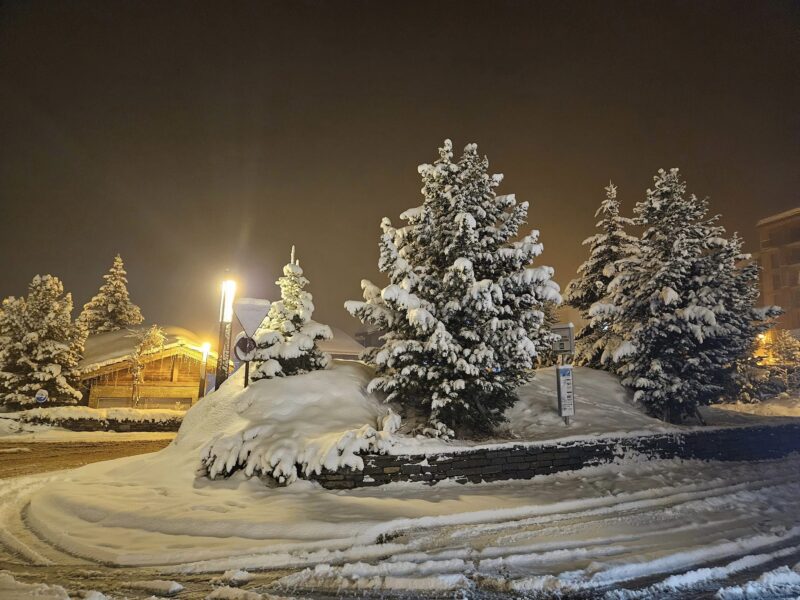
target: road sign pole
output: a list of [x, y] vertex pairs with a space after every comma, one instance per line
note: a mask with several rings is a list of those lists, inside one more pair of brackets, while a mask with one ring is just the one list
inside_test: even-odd
[[247, 388], [249, 383], [249, 370], [250, 361], [246, 361], [245, 363], [244, 378], [244, 387]]

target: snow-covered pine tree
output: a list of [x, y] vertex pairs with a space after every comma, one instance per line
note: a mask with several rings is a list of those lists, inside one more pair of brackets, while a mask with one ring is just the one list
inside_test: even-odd
[[575, 359], [578, 364], [598, 368], [613, 368], [611, 357], [620, 342], [610, 322], [611, 315], [607, 313], [601, 318], [594, 318], [590, 313], [591, 307], [605, 298], [608, 284], [616, 277], [620, 259], [636, 251], [636, 238], [625, 231], [633, 224], [632, 219], [620, 216], [620, 203], [617, 197], [617, 188], [612, 182], [605, 188], [606, 196], [594, 216], [600, 218], [596, 225], [599, 232], [583, 241], [583, 245], [589, 246], [589, 257], [578, 269], [578, 277], [570, 282], [566, 290], [565, 299], [569, 305], [579, 310], [586, 323], [576, 336], [576, 348]]
[[77, 365], [82, 352], [85, 339], [85, 329], [73, 322], [71, 316], [73, 305], [71, 294], [64, 294], [63, 285], [59, 279], [50, 275], [40, 276], [36, 275], [29, 286], [29, 292], [24, 301], [8, 299], [4, 303], [3, 329], [18, 337], [12, 341], [12, 351], [3, 357], [3, 402], [9, 406], [30, 407], [35, 405], [35, 395], [41, 388], [49, 393], [48, 405], [65, 405], [76, 404], [83, 396], [77, 388], [79, 383]]
[[20, 363], [23, 347], [22, 341], [26, 333], [25, 312], [25, 299], [13, 297], [4, 298], [0, 312], [0, 406], [15, 407], [16, 394], [23, 381], [24, 372]]
[[768, 315], [753, 310], [752, 267], [742, 271], [735, 266], [740, 257], [741, 242], [735, 237], [730, 241], [723, 238], [724, 229], [717, 224], [718, 217], [709, 217], [707, 202], [686, 194], [686, 186], [677, 169], [659, 171], [644, 201], [636, 205], [634, 222], [644, 228], [636, 253], [618, 260], [623, 267], [608, 287], [610, 303], [599, 302], [590, 310], [595, 317], [611, 313], [615, 330], [625, 341], [615, 351], [615, 360], [619, 360], [623, 384], [635, 390], [635, 397], [653, 415], [675, 423], [697, 414], [697, 407], [717, 400], [722, 395], [734, 361]]
[[[755, 355], [759, 336], [770, 327], [774, 318], [781, 314], [781, 309], [775, 306], [761, 307], [756, 306], [760, 292], [759, 283], [759, 267], [743, 249], [744, 241], [735, 233], [715, 250], [709, 251], [701, 265], [701, 271], [698, 277], [701, 293], [715, 297], [717, 305], [714, 309], [716, 326], [712, 335], [706, 337], [703, 343], [715, 362], [715, 367], [708, 375], [717, 379], [728, 400], [736, 399], [751, 400], [750, 395], [758, 392], [749, 376], [757, 362]], [[717, 401], [715, 396], [703, 400], [709, 402]]]
[[775, 329], [766, 345], [769, 359], [776, 364], [787, 365], [796, 368], [800, 365], [800, 341], [796, 338], [788, 331], [784, 329]]
[[134, 326], [142, 323], [143, 318], [139, 307], [131, 302], [127, 286], [127, 276], [121, 256], [117, 254], [109, 271], [102, 277], [105, 281], [98, 292], [84, 307], [79, 319], [83, 323], [90, 334], [114, 331]]
[[381, 224], [379, 269], [387, 274], [390, 284], [382, 289], [367, 280], [362, 281], [364, 301], [348, 301], [345, 308], [364, 323], [387, 331], [381, 348], [368, 348], [363, 357], [377, 369], [369, 388], [387, 393], [387, 400], [400, 402], [408, 413], [422, 413], [428, 420], [428, 433], [452, 435], [452, 427], [464, 434], [488, 431], [505, 419], [504, 411], [516, 401], [515, 389], [530, 379], [530, 371], [541, 349], [551, 346], [554, 338], [545, 322], [544, 303], [561, 301], [557, 285], [551, 280], [553, 268], [530, 265], [543, 249], [536, 230], [514, 242], [527, 216], [528, 203], [517, 203], [515, 195], [495, 195], [503, 175], [489, 175], [487, 158], [479, 156], [475, 143], [466, 146], [460, 160], [453, 162], [452, 142], [446, 140], [434, 165], [421, 164], [423, 204], [400, 215], [406, 226], [395, 229], [386, 217]]
[[309, 282], [295, 256], [295, 249], [293, 245], [290, 262], [283, 267], [283, 275], [276, 282], [281, 291], [281, 300], [272, 304], [269, 313], [255, 334], [257, 348], [252, 379], [256, 380], [266, 378], [295, 375], [325, 368], [330, 360], [329, 355], [320, 351], [316, 344], [317, 341], [331, 339], [332, 333], [330, 327], [318, 323], [311, 319], [314, 309], [312, 295], [304, 289]]

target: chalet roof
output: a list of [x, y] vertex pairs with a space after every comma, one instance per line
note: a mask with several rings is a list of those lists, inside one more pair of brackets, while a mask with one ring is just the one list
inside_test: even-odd
[[338, 328], [331, 326], [333, 337], [331, 340], [321, 340], [316, 343], [319, 349], [325, 352], [335, 355], [351, 355], [356, 357], [366, 348], [342, 330]]
[[758, 227], [776, 222], [796, 216], [800, 215], [800, 207], [798, 207], [781, 213], [769, 216], [758, 221], [757, 224]]
[[[133, 328], [91, 335], [86, 340], [83, 358], [78, 365], [78, 370], [83, 374], [109, 365], [128, 360], [135, 349], [137, 342], [134, 332], [140, 331], [146, 327], [139, 326]], [[166, 333], [164, 345], [165, 350], [177, 347], [184, 346], [196, 351], [201, 351], [202, 342], [196, 334], [183, 328], [169, 326], [162, 328]]]

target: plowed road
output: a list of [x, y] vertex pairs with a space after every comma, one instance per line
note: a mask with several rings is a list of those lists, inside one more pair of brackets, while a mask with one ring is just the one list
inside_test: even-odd
[[86, 464], [128, 456], [158, 451], [170, 443], [171, 439], [156, 439], [152, 440], [102, 441], [62, 442], [0, 442], [0, 479], [43, 472], [79, 467]]

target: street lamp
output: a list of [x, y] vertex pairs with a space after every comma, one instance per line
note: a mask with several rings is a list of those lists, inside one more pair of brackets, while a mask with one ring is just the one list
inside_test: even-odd
[[221, 293], [220, 316], [220, 328], [217, 365], [215, 381], [215, 391], [227, 379], [230, 359], [230, 345], [232, 328], [233, 310], [233, 305], [236, 289], [236, 282], [232, 280], [225, 280], [222, 284]]
[[202, 363], [200, 373], [200, 377], [198, 395], [198, 399], [203, 397], [205, 395], [206, 387], [207, 363], [210, 350], [210, 342], [204, 342], [201, 347], [202, 357]]

